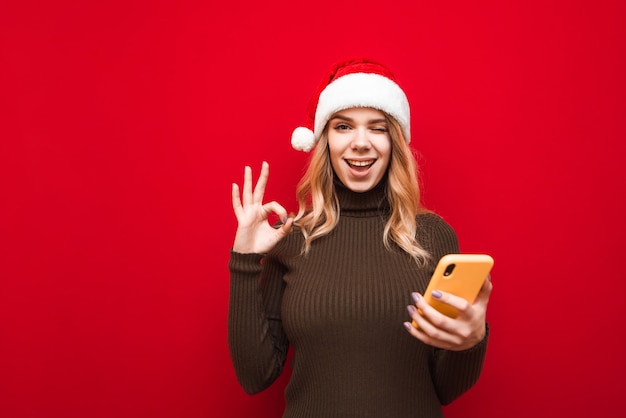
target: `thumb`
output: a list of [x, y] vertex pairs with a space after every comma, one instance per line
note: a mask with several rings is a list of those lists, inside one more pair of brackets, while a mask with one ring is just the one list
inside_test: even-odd
[[475, 301], [475, 303], [482, 303], [487, 304], [488, 301], [493, 288], [493, 285], [491, 281], [489, 276], [488, 276], [485, 281]]
[[293, 224], [293, 218], [289, 217], [283, 224], [282, 226], [281, 224], [280, 230], [283, 234], [281, 235], [286, 236], [291, 231]]

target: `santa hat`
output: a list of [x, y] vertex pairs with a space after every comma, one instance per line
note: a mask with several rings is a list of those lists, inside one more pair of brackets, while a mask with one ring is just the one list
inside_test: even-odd
[[338, 111], [356, 107], [368, 107], [377, 109], [391, 115], [401, 126], [406, 142], [410, 142], [410, 112], [409, 105], [406, 95], [397, 83], [393, 73], [385, 66], [375, 61], [365, 58], [358, 58], [340, 61], [332, 67], [317, 89], [309, 104], [307, 126], [297, 127], [292, 134], [291, 143], [294, 149], [307, 152], [311, 150], [319, 139], [329, 119]]

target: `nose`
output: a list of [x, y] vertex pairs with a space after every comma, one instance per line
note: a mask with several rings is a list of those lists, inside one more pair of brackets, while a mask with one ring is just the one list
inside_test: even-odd
[[360, 128], [355, 130], [354, 136], [351, 144], [353, 149], [369, 149], [371, 145], [369, 140], [368, 133], [367, 129], [363, 128]]

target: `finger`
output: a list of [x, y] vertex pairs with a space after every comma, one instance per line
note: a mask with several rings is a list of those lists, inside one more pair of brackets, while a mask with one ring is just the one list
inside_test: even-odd
[[410, 304], [408, 308], [409, 313], [414, 320], [414, 324], [418, 327], [422, 324], [428, 324], [427, 328], [432, 325], [432, 317], [439, 322], [443, 321], [447, 319], [447, 317], [428, 304], [426, 300], [418, 293], [414, 292], [411, 296], [415, 304], [416, 309], [412, 309]]
[[426, 344], [441, 348], [447, 348], [452, 346], [456, 343], [458, 338], [445, 330], [435, 326], [421, 315], [415, 311], [412, 311], [409, 307], [409, 312], [413, 321], [412, 323], [406, 321], [404, 325], [408, 332], [415, 337]]
[[[412, 323], [405, 323], [405, 327], [410, 334], [427, 344], [441, 348], [446, 348], [451, 347], [457, 342], [458, 338], [449, 331], [448, 326], [451, 319], [440, 313], [430, 306], [422, 296], [415, 291], [412, 296], [416, 306], [410, 305], [407, 307], [409, 314], [413, 320]], [[431, 321], [424, 312], [425, 309], [429, 314], [433, 314], [441, 319], [442, 323], [440, 324]]]
[[273, 213], [277, 215], [280, 219], [284, 221], [288, 216], [286, 209], [276, 201], [272, 201], [267, 203], [262, 206], [263, 214], [263, 218], [266, 219], [268, 218], [269, 214]]
[[232, 197], [232, 205], [236, 216], [238, 217], [242, 210], [242, 208], [239, 191], [239, 186], [233, 182], [231, 191]]
[[485, 305], [489, 302], [490, 295], [493, 289], [493, 285], [491, 281], [489, 275], [488, 278], [483, 285], [474, 303], [484, 303]]
[[428, 323], [429, 322], [425, 319], [421, 310], [416, 308], [412, 310], [412, 305], [408, 305], [407, 308], [410, 317], [411, 317], [412, 321], [412, 325], [417, 329], [421, 330], [423, 325]]
[[434, 290], [431, 294], [432, 298], [437, 301], [443, 303], [452, 307], [459, 311], [465, 311], [470, 307], [470, 303], [465, 299], [461, 297], [454, 295], [450, 293], [438, 290]]
[[245, 166], [244, 171], [243, 197], [243, 205], [245, 206], [253, 204], [252, 191], [252, 174], [250, 166]]
[[418, 293], [414, 292], [411, 296], [412, 296], [418, 311], [418, 315], [414, 319], [416, 327], [424, 326], [426, 330], [429, 330], [431, 334], [437, 330], [440, 332], [445, 332], [449, 334], [448, 341], [456, 335], [455, 326], [455, 320], [444, 314], [429, 304], [429, 302]]
[[277, 238], [279, 240], [281, 240], [289, 234], [292, 228], [293, 224], [293, 219], [289, 217], [286, 222], [281, 225], [278, 229], [275, 229]]
[[423, 317], [423, 312], [417, 307], [418, 303], [422, 298], [422, 297], [423, 296], [416, 292], [412, 292], [411, 296], [415, 305], [416, 309], [415, 311], [409, 307], [407, 307], [409, 314], [412, 318], [413, 319], [412, 324], [414, 327], [418, 328], [419, 326], [418, 322], [415, 318], [414, 320], [413, 317], [420, 319]]
[[269, 175], [269, 165], [267, 162], [263, 161], [260, 175], [254, 190], [253, 198], [254, 202], [262, 203], [266, 187], [267, 182]]
[[[405, 327], [412, 335], [421, 340], [424, 336], [423, 330], [423, 326], [429, 327], [428, 321], [423, 317], [420, 309], [413, 305], [408, 305], [407, 308], [408, 313], [412, 321], [410, 322], [405, 322]], [[413, 294], [414, 299], [415, 301], [417, 294]]]
[[411, 322], [408, 321], [403, 323], [404, 326], [407, 331], [414, 337], [418, 339], [423, 342], [424, 342], [425, 336], [421, 330], [416, 324], [415, 321]]
[[282, 232], [286, 235], [291, 231], [293, 224], [293, 218], [288, 218], [281, 227]]
[[421, 339], [426, 342], [426, 341], [431, 342], [436, 339], [438, 340], [443, 338], [444, 332], [440, 329], [437, 328], [431, 323], [419, 314], [418, 313], [416, 317], [412, 316], [414, 326], [419, 335], [421, 333]]
[[452, 319], [442, 313], [429, 304], [423, 297], [419, 297], [419, 294], [415, 293], [413, 295], [416, 305], [421, 315], [422, 319], [416, 322], [418, 325], [424, 322], [433, 327], [450, 332], [453, 328]]

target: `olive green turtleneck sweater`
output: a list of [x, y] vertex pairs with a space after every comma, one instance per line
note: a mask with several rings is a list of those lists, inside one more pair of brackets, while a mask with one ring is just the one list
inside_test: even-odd
[[353, 417], [399, 418], [404, 417], [442, 417], [441, 404], [447, 404], [469, 389], [479, 378], [486, 352], [487, 338], [469, 350], [458, 352], [435, 349], [413, 338], [402, 326], [409, 318], [405, 307], [411, 303], [411, 291], [423, 293], [437, 261], [445, 254], [459, 252], [456, 236], [451, 227], [435, 214], [418, 215], [418, 240], [432, 254], [432, 262], [420, 269], [409, 256], [397, 247], [390, 251], [385, 248], [382, 239], [388, 206], [385, 199], [383, 184], [366, 193], [355, 193], [338, 184], [341, 213], [339, 224], [330, 234], [313, 242], [309, 256], [300, 256], [303, 239], [300, 231], [294, 230], [267, 255], [230, 253], [230, 296], [228, 326], [231, 355], [238, 380], [247, 393], [256, 393], [266, 388], [281, 374], [290, 343], [293, 348], [292, 375], [285, 392], [286, 406], [284, 417], [346, 418]]

